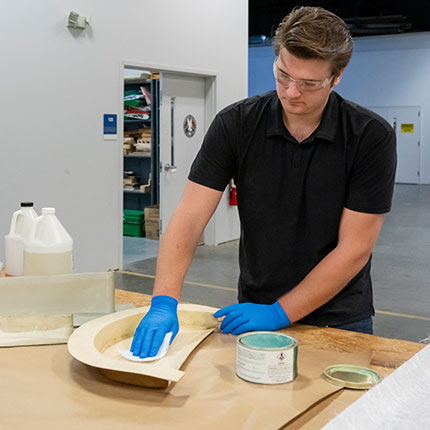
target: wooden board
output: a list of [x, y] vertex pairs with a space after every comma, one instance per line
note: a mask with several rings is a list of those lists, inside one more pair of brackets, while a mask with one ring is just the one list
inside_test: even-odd
[[103, 374], [112, 379], [123, 383], [156, 388], [164, 388], [168, 386], [169, 381], [178, 381], [185, 373], [179, 369], [189, 355], [199, 343], [214, 331], [219, 322], [212, 315], [218, 309], [205, 306], [189, 304], [179, 304], [178, 311], [180, 329], [166, 356], [159, 360], [152, 362], [132, 362], [123, 357], [116, 348], [129, 349], [131, 344], [134, 333], [140, 321], [149, 309], [149, 307], [128, 310], [105, 316], [89, 322], [80, 327], [70, 338], [68, 344], [68, 350], [74, 358], [86, 364], [100, 369]]
[[[404, 362], [408, 360], [424, 347], [424, 344], [415, 342], [387, 338], [355, 332], [331, 328], [323, 328], [299, 324], [293, 324], [282, 331], [294, 337], [299, 340], [300, 345], [308, 345], [320, 350], [331, 351], [346, 352], [350, 353], [368, 351], [371, 356], [371, 367], [380, 373], [385, 376], [391, 373]], [[150, 295], [122, 290], [115, 290], [115, 299], [117, 304], [132, 304], [136, 306], [146, 306], [150, 304], [151, 299]]]

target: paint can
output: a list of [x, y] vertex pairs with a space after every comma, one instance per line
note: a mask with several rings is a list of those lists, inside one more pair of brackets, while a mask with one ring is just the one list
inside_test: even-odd
[[238, 336], [236, 346], [236, 375], [249, 382], [264, 384], [279, 384], [293, 381], [298, 376], [297, 365], [298, 343], [296, 339], [282, 333], [262, 331], [260, 332], [249, 332]]

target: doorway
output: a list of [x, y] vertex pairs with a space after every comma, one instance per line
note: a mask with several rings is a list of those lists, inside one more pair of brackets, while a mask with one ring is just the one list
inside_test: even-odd
[[[165, 70], [167, 68], [132, 64], [123, 64], [122, 73], [124, 80], [124, 98], [120, 101], [124, 107], [122, 118], [124, 126], [123, 156], [124, 186], [128, 188], [122, 190], [122, 211], [136, 210], [150, 218], [146, 220], [144, 230], [139, 237], [123, 236], [123, 247], [121, 268], [126, 269], [137, 261], [154, 258], [158, 255], [159, 241], [181, 196], [186, 183], [190, 167], [202, 143], [204, 135], [215, 114], [215, 74], [191, 71]], [[210, 221], [203, 236], [203, 243], [211, 243], [214, 233], [214, 222]], [[141, 88], [140, 81], [149, 77], [151, 83]], [[130, 88], [125, 82], [136, 81], [137, 88]], [[136, 125], [138, 120], [144, 120], [148, 123]], [[145, 93], [145, 87], [148, 87], [149, 95]], [[131, 124], [136, 131], [130, 130]], [[139, 102], [133, 101], [135, 96]], [[147, 99], [150, 95], [150, 105]], [[145, 110], [150, 117], [145, 116]], [[126, 106], [132, 105], [131, 109]]]
[[390, 123], [395, 130], [397, 143], [397, 168], [395, 180], [396, 183], [415, 184], [420, 184], [420, 107], [416, 106], [409, 106], [405, 107], [369, 107], [369, 109], [377, 113]]
[[158, 169], [160, 81], [160, 72], [125, 66], [123, 70], [123, 146], [122, 166], [123, 178], [122, 202], [123, 238], [123, 264], [127, 265], [139, 259], [152, 258], [158, 254], [158, 242], [154, 240], [156, 234], [149, 236], [149, 230], [145, 228], [145, 210], [150, 207], [156, 207], [159, 202], [159, 192]]

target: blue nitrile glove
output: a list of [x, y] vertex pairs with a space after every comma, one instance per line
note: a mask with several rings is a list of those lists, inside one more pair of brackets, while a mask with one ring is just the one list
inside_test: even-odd
[[225, 333], [231, 333], [235, 335], [251, 331], [274, 331], [282, 328], [288, 326], [291, 322], [287, 315], [279, 303], [278, 301], [271, 305], [248, 303], [235, 304], [225, 307], [215, 312], [214, 317], [218, 318], [225, 315], [220, 328]]
[[170, 296], [161, 295], [159, 296], [154, 296], [151, 301], [151, 307], [140, 323], [135, 332], [130, 350], [134, 356], [138, 356], [141, 358], [151, 357], [155, 356], [158, 352], [166, 334], [172, 331], [171, 343], [177, 334], [179, 329], [179, 325], [178, 321], [177, 312], [178, 301]]

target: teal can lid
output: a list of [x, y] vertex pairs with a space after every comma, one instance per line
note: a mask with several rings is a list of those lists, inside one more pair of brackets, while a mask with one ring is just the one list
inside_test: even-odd
[[252, 348], [263, 349], [282, 349], [289, 348], [293, 346], [297, 345], [297, 341], [293, 338], [289, 336], [283, 334], [272, 332], [255, 332], [242, 335], [237, 341], [241, 344]]

